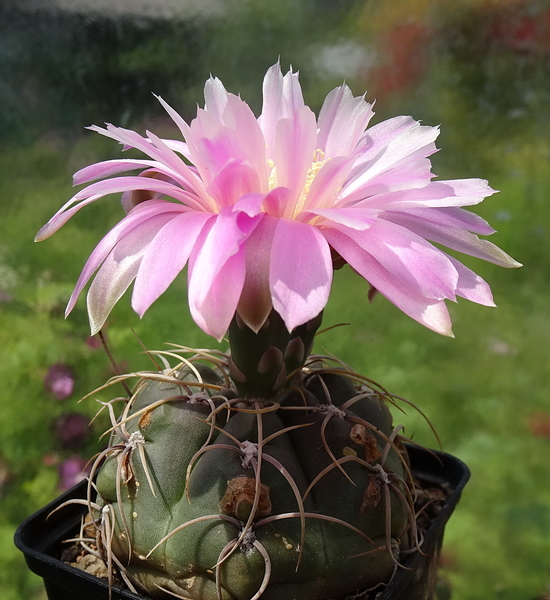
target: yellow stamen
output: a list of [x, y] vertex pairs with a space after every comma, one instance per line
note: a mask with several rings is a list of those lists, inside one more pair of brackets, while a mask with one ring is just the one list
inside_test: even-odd
[[305, 183], [299, 198], [294, 209], [293, 218], [303, 210], [309, 192], [312, 184], [318, 172], [326, 162], [325, 155], [323, 151], [319, 149], [316, 149], [313, 154], [313, 161], [307, 173]]
[[[316, 149], [313, 154], [311, 165], [306, 175], [305, 182], [294, 208], [291, 218], [295, 218], [304, 208], [312, 184], [318, 172], [326, 162], [325, 154], [321, 149]], [[268, 159], [267, 164], [270, 171], [268, 182], [269, 190], [275, 189], [278, 185], [277, 169], [273, 160]]]

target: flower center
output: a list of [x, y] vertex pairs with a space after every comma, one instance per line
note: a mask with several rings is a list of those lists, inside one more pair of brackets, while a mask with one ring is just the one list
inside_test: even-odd
[[[304, 209], [310, 189], [317, 174], [322, 167], [327, 161], [325, 154], [321, 149], [316, 149], [313, 154], [312, 158], [312, 162], [306, 174], [304, 185], [296, 202], [290, 218], [294, 218]], [[268, 159], [268, 167], [270, 170], [268, 181], [269, 190], [272, 190], [278, 186], [277, 168], [273, 160]]]

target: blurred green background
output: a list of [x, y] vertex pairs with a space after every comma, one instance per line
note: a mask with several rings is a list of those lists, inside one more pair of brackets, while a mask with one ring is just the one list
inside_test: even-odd
[[[337, 273], [324, 324], [351, 323], [320, 336], [316, 351], [334, 353], [360, 372], [419, 406], [433, 422], [445, 449], [467, 462], [473, 474], [446, 532], [442, 571], [456, 600], [532, 600], [550, 593], [550, 256], [548, 196], [550, 192], [550, 2], [541, 0], [159, 0], [155, 3], [120, 0], [10, 0], [0, 7], [0, 370], [0, 588], [4, 600], [44, 600], [41, 581], [29, 572], [11, 540], [17, 524], [60, 492], [71, 464], [98, 451], [102, 422], [94, 424], [91, 436], [66, 434], [68, 414], [95, 414], [94, 398], [78, 405], [77, 400], [113, 373], [97, 340], [90, 340], [83, 299], [66, 322], [63, 309], [88, 254], [103, 234], [123, 215], [117, 198], [107, 198], [83, 211], [50, 240], [34, 246], [33, 235], [71, 195], [71, 173], [90, 162], [119, 156], [119, 146], [83, 129], [87, 125], [107, 122], [171, 136], [176, 135], [151, 92], [161, 95], [189, 120], [194, 116], [205, 79], [212, 73], [259, 111], [264, 71], [280, 57], [283, 68], [298, 68], [307, 103], [317, 111], [326, 93], [345, 79], [355, 93], [376, 101], [376, 121], [406, 113], [430, 125], [442, 125], [433, 169], [441, 178], [484, 177], [500, 192], [475, 209], [498, 230], [492, 240], [525, 265], [514, 272], [476, 261], [465, 261], [491, 283], [498, 309], [491, 309], [464, 302], [451, 306], [456, 339], [442, 338], [406, 317], [381, 297], [368, 304], [366, 283], [346, 269]], [[148, 366], [134, 333], [151, 349], [169, 341], [192, 346], [216, 347], [189, 319], [183, 276], [140, 321], [124, 298], [112, 313], [106, 333], [116, 361], [124, 371]], [[396, 416], [415, 440], [433, 447], [438, 444], [423, 419], [410, 409]]]

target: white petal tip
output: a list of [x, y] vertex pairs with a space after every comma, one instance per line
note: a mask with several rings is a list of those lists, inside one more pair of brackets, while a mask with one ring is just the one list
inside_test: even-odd
[[34, 242], [39, 242], [43, 241], [49, 237], [56, 231], [52, 229], [50, 223], [47, 223], [38, 231], [34, 239]]

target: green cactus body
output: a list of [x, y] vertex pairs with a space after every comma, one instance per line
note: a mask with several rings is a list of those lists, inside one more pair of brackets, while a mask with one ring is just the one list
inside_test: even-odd
[[[133, 580], [155, 597], [172, 597], [165, 590], [193, 600], [242, 600], [260, 597], [264, 600], [316, 600], [345, 597], [390, 579], [400, 551], [410, 546], [411, 529], [402, 452], [393, 440], [390, 414], [379, 394], [355, 384], [349, 376], [327, 369], [304, 369], [301, 383], [270, 400], [238, 397], [235, 390], [223, 389], [228, 382], [204, 364], [197, 372], [183, 365], [172, 373], [173, 382], [144, 380], [139, 384], [125, 418], [123, 439], [119, 437], [122, 424], [112, 437], [113, 450], [104, 462], [97, 477], [98, 505], [108, 508], [113, 529], [111, 549]], [[214, 387], [207, 388], [198, 383], [198, 375]]]

